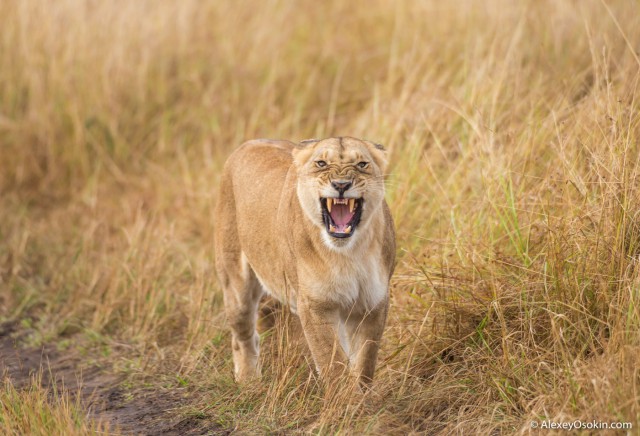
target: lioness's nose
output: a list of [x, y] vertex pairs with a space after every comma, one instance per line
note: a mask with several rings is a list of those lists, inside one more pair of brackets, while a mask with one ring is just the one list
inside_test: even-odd
[[331, 183], [332, 187], [338, 191], [341, 196], [352, 186], [352, 182], [350, 181], [345, 181], [339, 180], [341, 181], [332, 181]]

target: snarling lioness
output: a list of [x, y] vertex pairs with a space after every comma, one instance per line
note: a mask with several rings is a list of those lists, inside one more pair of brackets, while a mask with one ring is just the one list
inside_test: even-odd
[[368, 384], [373, 378], [379, 345], [387, 314], [389, 281], [394, 268], [395, 252], [395, 236], [392, 218], [384, 197], [385, 152], [381, 145], [349, 137], [342, 137], [293, 143], [287, 141], [255, 140], [243, 144], [227, 160], [222, 175], [216, 215], [215, 249], [218, 274], [224, 293], [225, 309], [232, 333], [232, 346], [236, 380], [243, 381], [260, 375], [259, 354], [259, 337], [256, 331], [257, 310], [262, 294], [266, 292], [287, 305], [299, 316], [317, 371], [324, 377], [340, 373], [348, 366], [361, 383]]

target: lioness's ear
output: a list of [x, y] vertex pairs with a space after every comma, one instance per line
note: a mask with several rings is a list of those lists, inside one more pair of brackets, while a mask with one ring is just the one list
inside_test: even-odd
[[300, 142], [292, 151], [292, 154], [295, 164], [298, 168], [303, 166], [305, 162], [307, 162], [313, 151], [313, 145], [319, 141], [315, 139], [309, 139]]
[[375, 143], [369, 141], [365, 141], [374, 160], [376, 164], [381, 170], [383, 173], [386, 169], [387, 165], [387, 154], [385, 148], [381, 144]]

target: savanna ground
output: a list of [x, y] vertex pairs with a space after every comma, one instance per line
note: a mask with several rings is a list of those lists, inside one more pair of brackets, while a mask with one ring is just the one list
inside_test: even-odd
[[[259, 2], [25, 0], [0, 2], [0, 309], [5, 382], [0, 390], [1, 433], [181, 432], [464, 433], [529, 433], [531, 420], [627, 422], [640, 426], [640, 198], [639, 139], [640, 3], [630, 0], [563, 0]], [[248, 138], [267, 137], [298, 140], [339, 135], [361, 136], [387, 145], [391, 161], [386, 194], [396, 221], [398, 244], [396, 273], [392, 281], [391, 306], [373, 393], [366, 397], [324, 392], [311, 372], [306, 351], [295, 340], [295, 319], [277, 309], [262, 331], [263, 379], [241, 389], [233, 382], [230, 344], [212, 259], [213, 208], [220, 167], [233, 148]], [[144, 407], [147, 398], [159, 401], [154, 426], [137, 417], [128, 428], [108, 410]]]

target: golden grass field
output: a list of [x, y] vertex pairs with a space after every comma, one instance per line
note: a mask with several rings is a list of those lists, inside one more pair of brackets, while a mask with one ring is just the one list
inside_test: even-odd
[[[240, 434], [305, 432], [359, 434], [456, 433], [544, 433], [530, 428], [531, 420], [631, 422], [636, 432], [640, 423], [640, 94], [640, 3], [631, 0], [341, 1], [146, 1], [20, 0], [0, 2], [0, 321], [20, 323], [28, 333], [24, 346], [53, 344], [126, 378], [126, 386], [156, 389], [160, 396], [177, 389], [189, 393], [174, 412], [207, 420]], [[295, 326], [285, 310], [262, 336], [263, 379], [240, 389], [233, 381], [230, 342], [213, 264], [213, 212], [220, 169], [232, 149], [247, 139], [263, 137], [297, 140], [340, 135], [363, 137], [386, 145], [391, 160], [386, 193], [397, 227], [397, 265], [391, 288], [391, 306], [372, 395], [360, 400], [350, 394], [326, 396], [312, 374], [306, 352], [294, 346]], [[37, 383], [21, 392], [6, 378], [0, 393], [0, 428], [5, 433], [91, 433], [102, 425], [91, 422], [73, 397], [40, 392]], [[19, 410], [39, 410], [51, 417], [44, 428]]]

